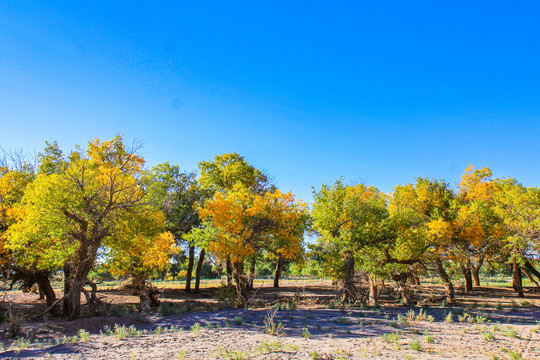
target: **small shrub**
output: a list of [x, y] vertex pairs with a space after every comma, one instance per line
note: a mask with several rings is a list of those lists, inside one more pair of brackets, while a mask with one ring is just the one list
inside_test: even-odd
[[247, 354], [237, 351], [223, 349], [222, 347], [219, 347], [217, 351], [218, 356], [219, 356], [224, 359], [229, 360], [243, 360], [248, 358]]
[[264, 319], [265, 330], [268, 334], [276, 336], [280, 336], [283, 332], [284, 326], [282, 322], [276, 322], [275, 317], [278, 311], [278, 309], [277, 308], [273, 308], [268, 311], [267, 314]]
[[235, 325], [239, 325], [238, 326], [243, 324], [244, 323], [244, 319], [240, 316], [236, 316], [234, 319]]
[[306, 339], [310, 339], [311, 337], [311, 335], [308, 328], [306, 327], [305, 326], [302, 330], [302, 337]]
[[419, 340], [415, 339], [409, 343], [409, 345], [412, 350], [419, 351], [421, 350], [421, 345]]
[[410, 309], [406, 314], [406, 319], [410, 322], [414, 321], [416, 316], [415, 315], [415, 311], [412, 309]]
[[426, 313], [422, 308], [416, 316], [415, 319], [417, 321], [426, 321], [427, 317]]
[[504, 335], [511, 338], [518, 338], [519, 336], [518, 332], [511, 326], [510, 326], [503, 332], [503, 336]]
[[344, 316], [341, 316], [337, 318], [332, 321], [336, 323], [338, 324], [345, 325], [349, 325], [352, 323], [349, 320], [349, 319]]
[[487, 319], [483, 316], [477, 315], [475, 318], [475, 320], [477, 324], [481, 324], [485, 323]]
[[430, 344], [434, 343], [434, 338], [430, 335], [426, 336], [425, 339], [426, 343]]
[[453, 315], [450, 311], [446, 316], [444, 320], [447, 323], [453, 323]]
[[509, 360], [522, 360], [522, 355], [520, 353], [512, 351], [510, 351], [508, 352], [509, 356]]
[[298, 350], [298, 346], [296, 344], [292, 343], [289, 344], [284, 347], [285, 350], [290, 351], [296, 351]]
[[388, 343], [395, 342], [399, 340], [399, 336], [400, 336], [398, 332], [394, 332], [396, 333], [387, 333], [382, 335], [382, 339], [386, 342]]
[[467, 313], [463, 313], [462, 315], [458, 315], [458, 319], [460, 323], [466, 322], [469, 317], [469, 314]]
[[266, 354], [271, 353], [275, 351], [279, 351], [283, 348], [283, 344], [282, 344], [277, 341], [270, 342], [266, 341], [262, 341], [259, 346], [258, 351], [264, 354]]
[[216, 293], [217, 301], [218, 299], [219, 304], [225, 307], [230, 307], [234, 305], [237, 299], [237, 294], [236, 289], [234, 286], [230, 285], [226, 285], [226, 284], [222, 282]]
[[195, 335], [199, 335], [201, 331], [202, 327], [200, 323], [198, 322], [197, 322], [191, 326], [190, 329], [193, 333]]
[[84, 329], [79, 329], [77, 334], [81, 341], [83, 342], [87, 342], [89, 338], [89, 332]]

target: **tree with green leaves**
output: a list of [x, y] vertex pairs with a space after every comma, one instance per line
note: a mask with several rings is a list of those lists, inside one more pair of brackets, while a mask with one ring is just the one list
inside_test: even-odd
[[[160, 208], [164, 213], [166, 218], [167, 228], [174, 236], [178, 247], [186, 244], [188, 251], [188, 265], [185, 290], [191, 292], [191, 283], [197, 244], [192, 238], [187, 236], [190, 232], [200, 227], [201, 223], [196, 205], [205, 201], [208, 191], [201, 188], [194, 173], [182, 172], [177, 165], [171, 165], [167, 162], [156, 166], [144, 174], [143, 178], [147, 191], [146, 199], [152, 204]], [[197, 268], [201, 267], [204, 260], [205, 249], [200, 247]], [[200, 279], [200, 271], [196, 273], [196, 282], [199, 283]]]
[[314, 200], [312, 213], [313, 229], [319, 234], [320, 254], [326, 274], [340, 282], [339, 290], [341, 301], [348, 302], [365, 301], [365, 297], [357, 285], [359, 281], [357, 274], [359, 270], [363, 269], [363, 274], [369, 285], [368, 302], [375, 304], [377, 292], [375, 265], [371, 264], [375, 254], [383, 255], [380, 251], [391, 239], [388, 226], [387, 196], [374, 187], [368, 187], [362, 184], [346, 186], [341, 179], [329, 185], [323, 185], [319, 191], [314, 191]]

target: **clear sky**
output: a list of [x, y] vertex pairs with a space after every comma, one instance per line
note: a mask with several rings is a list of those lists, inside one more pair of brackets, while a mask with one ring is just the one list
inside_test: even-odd
[[249, 1], [241, 2], [229, 1], [0, 1], [0, 145], [5, 149], [21, 148], [30, 151], [43, 149], [45, 140], [57, 140], [66, 151], [95, 137], [107, 139], [118, 133], [143, 142], [142, 152], [150, 166], [167, 161], [194, 170], [198, 161], [211, 159], [215, 154], [238, 152], [255, 166], [272, 172], [282, 190], [290, 190], [305, 200], [311, 200], [311, 187], [343, 177], [347, 180], [364, 180], [386, 192], [398, 184], [412, 182], [416, 176], [441, 177], [455, 183], [468, 164], [490, 167], [496, 176], [513, 176], [528, 186], [540, 186], [540, 2], [535, 0], [505, 1]]

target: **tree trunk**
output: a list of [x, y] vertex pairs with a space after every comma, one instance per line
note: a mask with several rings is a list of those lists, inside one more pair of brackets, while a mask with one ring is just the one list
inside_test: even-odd
[[226, 262], [227, 280], [227, 284], [229, 287], [232, 283], [233, 273], [233, 271], [234, 273], [232, 264], [229, 257], [228, 259], [227, 257]]
[[419, 286], [421, 285], [420, 280], [418, 274], [418, 269], [420, 265], [420, 264], [417, 263], [410, 266], [410, 273], [409, 277], [411, 285], [415, 286]]
[[527, 269], [521, 269], [522, 272], [528, 277], [531, 282], [535, 284], [535, 286], [540, 288], [540, 284], [535, 280]]
[[354, 259], [353, 255], [351, 251], [344, 251], [343, 256], [345, 265], [344, 272], [344, 278], [342, 282], [340, 291], [341, 295], [341, 301], [344, 302], [354, 303], [357, 299], [356, 298], [356, 290], [354, 282], [355, 266]]
[[474, 286], [479, 287], [481, 286], [479, 275], [479, 272], [483, 264], [484, 260], [484, 256], [481, 256], [476, 266], [473, 265], [472, 268], [472, 273], [474, 282]]
[[[56, 295], [53, 289], [49, 280], [48, 273], [41, 273], [37, 275], [37, 279], [40, 292], [44, 294], [46, 300], [47, 308], [54, 304], [56, 300]], [[59, 309], [56, 305], [51, 311], [51, 315], [55, 316], [59, 315]]]
[[193, 267], [194, 263], [195, 251], [195, 246], [191, 245], [189, 247], [189, 256], [187, 272], [186, 277], [185, 292], [191, 292], [191, 283]]
[[525, 266], [528, 271], [532, 274], [535, 275], [540, 281], [540, 273], [529, 261], [525, 261]]
[[73, 278], [70, 283], [70, 288], [69, 292], [64, 300], [64, 315], [67, 316], [68, 320], [73, 320], [80, 317], [81, 304], [82, 282], [77, 279]]
[[[72, 271], [71, 266], [69, 263], [65, 263], [63, 268], [64, 274], [64, 297], [66, 297], [70, 292], [71, 287]], [[63, 304], [63, 315], [67, 317], [69, 312], [69, 308], [67, 299], [64, 299]]]
[[518, 263], [515, 260], [512, 264], [512, 269], [513, 269], [512, 273], [513, 285], [514, 289], [517, 293], [519, 297], [524, 297], [523, 289], [522, 284], [521, 270]]
[[454, 288], [452, 283], [450, 279], [450, 277], [444, 268], [442, 262], [442, 260], [438, 259], [435, 262], [436, 271], [439, 276], [441, 279], [444, 286], [445, 291], [445, 295], [447, 304], [454, 304], [455, 300]]
[[478, 267], [473, 267], [472, 273], [474, 286], [476, 287], [480, 287], [481, 285], [480, 279], [479, 276], [479, 272], [480, 268]]
[[462, 265], [461, 268], [464, 277], [465, 283], [465, 291], [466, 293], [470, 293], [473, 289], [472, 276], [471, 269], [470, 267], [466, 265]]
[[399, 273], [394, 273], [392, 276], [393, 280], [396, 281], [397, 285], [397, 290], [399, 298], [407, 305], [411, 305], [411, 296], [407, 285], [407, 281], [410, 275], [408, 272], [401, 272]]
[[248, 289], [253, 291], [254, 287], [255, 269], [256, 265], [256, 261], [254, 259], [250, 266], [250, 272], [249, 276]]
[[96, 238], [79, 244], [78, 255], [79, 262], [76, 266], [68, 265], [69, 283], [68, 285], [69, 289], [67, 293], [65, 293], [64, 306], [64, 314], [70, 321], [80, 317], [81, 307], [81, 298], [82, 290], [87, 281], [88, 275], [94, 264], [97, 253], [100, 243]]
[[203, 266], [205, 255], [205, 249], [201, 249], [199, 256], [198, 262], [197, 263], [195, 279], [195, 287], [194, 291], [195, 293], [199, 293], [200, 280], [201, 276], [202, 264]]
[[281, 256], [279, 257], [278, 257], [274, 274], [274, 280], [273, 287], [275, 288], [279, 288], [279, 281], [281, 276], [281, 272], [282, 260]]
[[237, 294], [238, 298], [238, 305], [242, 307], [246, 306], [248, 299], [248, 294], [247, 281], [246, 276], [244, 272], [244, 266], [243, 262], [236, 262], [232, 264], [234, 269], [233, 274], [236, 285]]
[[368, 284], [369, 288], [368, 305], [370, 306], [377, 306], [378, 302], [378, 288], [374, 279], [368, 276]]

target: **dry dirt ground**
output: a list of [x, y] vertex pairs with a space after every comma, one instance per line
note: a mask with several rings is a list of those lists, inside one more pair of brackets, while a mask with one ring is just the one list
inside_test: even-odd
[[[476, 291], [474, 296], [458, 294], [458, 305], [451, 307], [426, 301], [439, 298], [440, 288], [433, 286], [415, 289], [422, 306], [408, 309], [385, 297], [380, 308], [367, 309], [335, 307], [328, 303], [334, 293], [329, 283], [315, 284], [284, 283], [281, 289], [262, 287], [254, 302], [261, 305], [248, 310], [220, 308], [214, 297], [216, 289], [206, 289], [201, 295], [189, 295], [177, 290], [166, 290], [163, 296], [165, 304], [160, 311], [139, 315], [132, 304], [122, 310], [114, 304], [136, 303], [137, 298], [119, 291], [108, 291], [100, 294], [111, 303], [108, 310], [113, 315], [85, 317], [75, 321], [53, 319], [24, 323], [22, 330], [25, 336], [13, 341], [0, 334], [0, 358], [55, 359], [514, 359], [540, 359], [540, 294], [530, 289], [525, 300], [516, 298], [510, 289], [482, 288]], [[274, 327], [282, 322], [283, 330], [277, 335], [268, 334], [269, 319], [273, 309], [262, 305], [280, 298], [297, 301], [284, 303], [273, 319]], [[13, 293], [17, 307], [26, 311], [38, 311], [41, 305], [35, 294]]]

